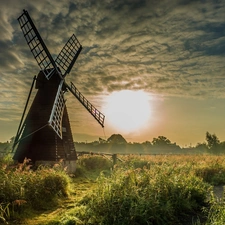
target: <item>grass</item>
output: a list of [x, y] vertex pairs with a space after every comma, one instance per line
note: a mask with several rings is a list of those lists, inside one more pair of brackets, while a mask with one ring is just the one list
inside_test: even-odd
[[[190, 224], [195, 225], [224, 224], [225, 218], [225, 199], [219, 199], [213, 195], [213, 186], [220, 185], [225, 185], [225, 156], [202, 155], [190, 156], [140, 156], [130, 155], [128, 156], [119, 156], [124, 160], [113, 167], [109, 160], [100, 156], [83, 156], [79, 158], [77, 171], [74, 176], [70, 177], [58, 163], [54, 168], [40, 167], [34, 171], [25, 163], [18, 166], [11, 164], [10, 160], [0, 160], [0, 177], [1, 181], [0, 188], [0, 221], [4, 224], [42, 224], [48, 225], [53, 224], [67, 225], [72, 224], [106, 224], [122, 225], [149, 224]], [[20, 201], [22, 205], [15, 205]]]
[[23, 212], [30, 210], [40, 210], [47, 209], [52, 206], [57, 205], [58, 200], [69, 196], [71, 182], [69, 177], [64, 170], [58, 164], [53, 168], [44, 167], [40, 167], [34, 171], [30, 169], [29, 161], [25, 161], [23, 164], [15, 165], [3, 159], [0, 164], [0, 178], [1, 182], [0, 187], [0, 218], [4, 223], [8, 220], [13, 220], [23, 216]]

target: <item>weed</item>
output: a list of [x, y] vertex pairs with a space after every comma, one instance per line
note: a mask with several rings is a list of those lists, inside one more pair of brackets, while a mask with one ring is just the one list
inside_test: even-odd
[[91, 156], [83, 155], [85, 156], [81, 156], [78, 161], [78, 165], [86, 169], [87, 170], [99, 170], [108, 169], [112, 167], [112, 162], [111, 162], [107, 159], [101, 156]]

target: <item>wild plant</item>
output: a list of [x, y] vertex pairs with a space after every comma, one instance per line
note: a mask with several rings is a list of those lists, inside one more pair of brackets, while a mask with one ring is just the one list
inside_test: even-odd
[[63, 197], [67, 197], [69, 194], [70, 189], [69, 182], [70, 184], [70, 179], [68, 175], [67, 175], [65, 171], [58, 171], [53, 168], [43, 167], [38, 168], [36, 171], [31, 173], [24, 186], [24, 191], [25, 199], [35, 208], [45, 208], [49, 206], [47, 205], [54, 203], [57, 198]]
[[51, 205], [56, 204], [59, 198], [67, 197], [70, 191], [69, 182], [70, 184], [70, 179], [66, 172], [57, 167], [52, 168], [44, 167], [40, 167], [35, 171], [31, 170], [31, 167], [28, 161], [21, 164], [10, 166], [2, 164], [0, 168], [0, 177], [1, 181], [0, 186], [0, 201], [1, 205], [0, 210], [0, 214], [1, 220], [7, 220], [12, 217], [17, 216], [16, 213], [23, 213], [23, 211], [29, 207], [37, 209], [42, 209], [48, 207], [51, 203]]
[[8, 224], [7, 221], [8, 218], [9, 220], [10, 216], [10, 212], [9, 205], [11, 204], [7, 203], [9, 204], [0, 203], [0, 222], [2, 222], [6, 224]]
[[80, 157], [79, 156], [78, 163], [77, 161], [79, 167], [80, 166], [86, 169], [87, 170], [99, 170], [110, 169], [112, 167], [112, 163], [109, 159], [105, 158], [102, 156], [93, 156], [85, 155]]
[[182, 218], [189, 215], [194, 212], [201, 211], [201, 208], [207, 205], [207, 198], [210, 187], [199, 178], [190, 173], [189, 175], [183, 172], [182, 167], [177, 166], [169, 167], [165, 167], [161, 165], [156, 165], [149, 168], [130, 168], [129, 170], [121, 168], [115, 168], [110, 178], [108, 178], [102, 175], [98, 180], [99, 185], [96, 191], [90, 197], [89, 201], [87, 204], [87, 210], [88, 222], [93, 221], [89, 224], [172, 224], [178, 222]]

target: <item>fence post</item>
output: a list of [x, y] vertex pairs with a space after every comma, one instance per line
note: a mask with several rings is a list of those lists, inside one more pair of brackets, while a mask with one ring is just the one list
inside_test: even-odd
[[117, 154], [112, 154], [113, 166], [116, 165], [117, 161]]

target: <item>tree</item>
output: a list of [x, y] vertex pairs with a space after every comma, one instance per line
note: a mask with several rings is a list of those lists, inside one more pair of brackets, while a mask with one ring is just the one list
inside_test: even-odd
[[167, 138], [163, 136], [158, 136], [158, 138], [153, 138], [152, 144], [154, 145], [152, 146], [162, 146], [171, 145], [171, 141]]
[[124, 144], [128, 143], [127, 142], [123, 137], [122, 135], [118, 134], [114, 134], [110, 136], [107, 140], [109, 143]]
[[218, 138], [215, 134], [210, 134], [207, 130], [206, 135], [206, 137], [207, 145], [209, 149], [215, 149], [219, 147], [220, 142]]
[[208, 147], [206, 143], [197, 143], [196, 147], [195, 148], [195, 149], [203, 151], [205, 150], [206, 152], [208, 149]]
[[207, 130], [206, 135], [206, 137], [207, 145], [209, 149], [214, 149], [218, 148], [220, 143], [219, 138], [214, 134], [210, 134]]
[[221, 150], [225, 150], [225, 141], [221, 141], [223, 142], [220, 142], [220, 148]]

